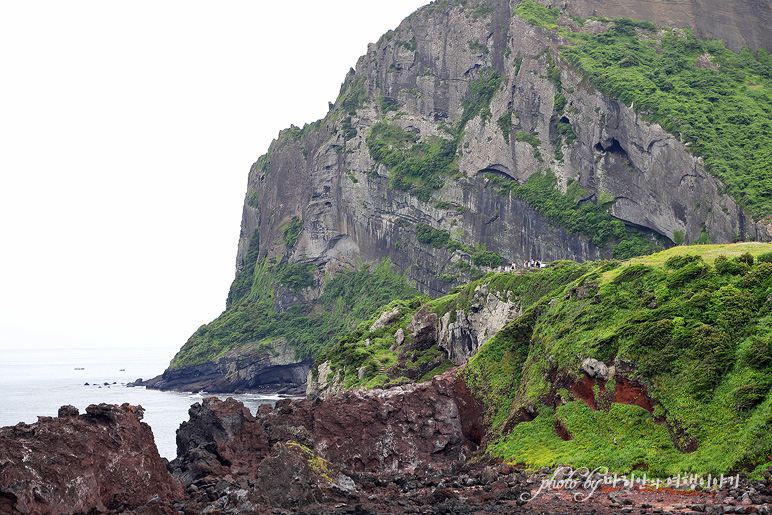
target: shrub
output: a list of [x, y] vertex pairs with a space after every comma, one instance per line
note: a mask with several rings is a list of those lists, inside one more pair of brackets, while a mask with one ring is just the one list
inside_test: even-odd
[[687, 265], [694, 262], [702, 262], [702, 257], [697, 255], [678, 255], [670, 257], [665, 263], [665, 267], [673, 269], [678, 269], [682, 268]]
[[737, 258], [740, 263], [744, 263], [748, 265], [749, 267], [753, 266], [754, 262], [754, 258], [753, 255], [748, 252], [746, 252], [742, 254]]
[[693, 280], [706, 274], [710, 267], [702, 262], [701, 258], [700, 260], [693, 262], [673, 271], [667, 278], [667, 285], [671, 288], [676, 288], [684, 285]]
[[472, 260], [475, 265], [479, 267], [482, 266], [486, 266], [491, 268], [495, 268], [501, 266], [502, 262], [501, 256], [495, 252], [487, 251], [485, 244], [477, 244], [474, 252], [472, 255]]
[[443, 248], [450, 240], [450, 235], [448, 232], [423, 224], [416, 225], [417, 240], [421, 243], [430, 245], [435, 248]]
[[613, 283], [618, 284], [635, 280], [644, 276], [652, 271], [652, 267], [642, 264], [636, 264], [627, 267], [614, 278]]
[[297, 292], [314, 284], [314, 272], [317, 266], [313, 263], [291, 263], [281, 269], [278, 275], [278, 282], [293, 292]]
[[294, 216], [291, 220], [284, 223], [282, 225], [283, 240], [287, 249], [292, 249], [296, 243], [303, 226], [303, 221], [298, 216]]

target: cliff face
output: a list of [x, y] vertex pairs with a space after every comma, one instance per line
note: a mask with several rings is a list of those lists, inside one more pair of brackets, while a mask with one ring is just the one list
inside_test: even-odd
[[[249, 301], [247, 291], [255, 292], [259, 267], [309, 266], [314, 278], [295, 290], [269, 283], [272, 313], [308, 308], [311, 318], [320, 308], [317, 300], [330, 276], [387, 258], [422, 292], [434, 296], [447, 293], [456, 285], [480, 276], [489, 262], [477, 259], [482, 252], [494, 252], [506, 262], [528, 259], [585, 261], [613, 256], [609, 240], [569, 232], [547, 214], [505, 189], [527, 185], [531, 177], [554, 176], [556, 190], [573, 198], [574, 206], [591, 205], [607, 211], [644, 245], [668, 246], [677, 240], [693, 242], [706, 233], [712, 242], [731, 242], [739, 235], [755, 240], [770, 239], [772, 230], [748, 216], [682, 140], [640, 116], [634, 109], [597, 91], [579, 71], [560, 59], [560, 46], [572, 44], [568, 33], [528, 24], [506, 0], [484, 0], [472, 4], [438, 0], [415, 13], [372, 45], [347, 76], [339, 97], [325, 118], [311, 125], [286, 129], [250, 170], [237, 255], [237, 276], [229, 298], [229, 309]], [[561, 3], [560, 29], [579, 30], [578, 22], [568, 15], [630, 16], [692, 27], [700, 36], [725, 38], [731, 46], [767, 44], [769, 2], [744, 2], [728, 16], [727, 7], [694, 2], [612, 2], [602, 10], [590, 0]], [[609, 28], [609, 21], [586, 20], [580, 28], [597, 34]], [[249, 342], [246, 336], [229, 348]], [[215, 388], [236, 388], [229, 382]], [[726, 15], [731, 23], [718, 22]]]
[[768, 49], [772, 48], [772, 33], [769, 29], [772, 24], [772, 4], [767, 0], [745, 0], [730, 2], [725, 2], [718, 0], [682, 0], [678, 1], [656, 0], [643, 1], [639, 0], [569, 0], [562, 2], [550, 2], [551, 7], [563, 7], [573, 14], [584, 17], [595, 15], [610, 18], [618, 18], [622, 17], [652, 21], [660, 26], [691, 28], [699, 38], [721, 40], [731, 49], [738, 52], [746, 45], [755, 51], [761, 47]]
[[40, 417], [40, 422], [29, 425], [21, 423], [15, 426], [0, 428], [0, 512], [33, 514], [48, 513], [117, 513], [137, 509], [137, 513], [175, 513], [171, 503], [185, 494], [182, 486], [169, 475], [156, 447], [150, 427], [140, 422], [144, 409], [126, 404], [121, 406], [101, 404], [88, 406], [84, 415], [79, 415], [78, 410], [70, 405], [60, 408], [58, 418]]
[[[471, 9], [434, 4], [415, 13], [396, 30], [370, 47], [344, 85], [345, 91], [330, 116], [305, 130], [285, 131], [250, 173], [237, 262], [240, 270], [256, 228], [260, 234], [260, 257], [282, 256], [287, 251], [281, 228], [295, 217], [304, 222], [297, 243], [289, 252], [295, 260], [315, 260], [328, 274], [352, 265], [358, 259], [370, 261], [387, 256], [401, 269], [407, 270], [422, 291], [431, 294], [447, 292], [451, 286], [437, 278], [463, 255], [417, 243], [415, 232], [396, 223], [401, 219], [446, 230], [470, 248], [480, 241], [509, 261], [531, 258], [584, 260], [602, 257], [602, 252], [586, 239], [553, 227], [520, 199], [498, 196], [480, 172], [492, 172], [521, 183], [548, 165], [557, 175], [561, 189], [574, 179], [596, 202], [601, 196], [616, 201], [610, 211], [617, 219], [671, 239], [675, 231], [684, 231], [686, 241], [695, 241], [705, 226], [713, 242], [727, 242], [743, 231], [751, 238], [768, 238], [765, 228], [754, 224], [677, 138], [637, 116], [634, 110], [588, 87], [579, 73], [556, 61], [568, 108], [561, 122], [570, 124], [576, 138], [559, 161], [536, 157], [532, 144], [510, 137], [521, 131], [536, 135], [540, 156], [554, 156], [556, 84], [547, 77], [556, 45], [568, 42], [549, 31], [536, 28], [511, 13], [508, 1], [483, 5], [479, 18]], [[431, 137], [449, 138], [443, 127], [452, 127], [462, 115], [464, 99], [486, 68], [501, 74], [504, 84], [494, 93], [488, 110], [468, 121], [459, 142], [458, 177], [448, 178], [428, 203], [389, 186], [388, 169], [371, 156], [366, 139], [369, 131], [381, 118], [427, 142]], [[363, 105], [348, 112], [343, 108], [352, 95], [361, 95]], [[505, 136], [496, 120], [510, 112], [510, 136]], [[398, 111], [383, 112], [381, 99], [398, 104]], [[438, 200], [450, 204], [450, 210], [437, 207]]]
[[276, 390], [291, 388], [304, 382], [313, 360], [296, 360], [294, 350], [285, 340], [271, 343], [269, 350], [260, 345], [244, 345], [226, 353], [213, 360], [198, 365], [165, 371], [162, 375], [143, 383], [147, 387], [153, 389], [187, 391], [205, 390], [212, 393], [253, 391], [265, 388]]

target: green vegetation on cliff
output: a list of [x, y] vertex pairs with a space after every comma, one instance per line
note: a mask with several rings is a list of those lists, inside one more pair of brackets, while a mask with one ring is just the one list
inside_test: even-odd
[[[407, 380], [424, 381], [448, 369], [451, 365], [432, 337], [415, 342], [408, 326], [418, 320], [429, 319], [433, 316], [440, 318], [447, 314], [451, 323], [456, 321], [457, 313], [462, 311], [468, 314], [479, 301], [476, 296], [481, 288], [498, 298], [505, 299], [526, 308], [555, 289], [574, 280], [593, 268], [594, 264], [580, 264], [572, 262], [560, 262], [547, 269], [522, 274], [502, 273], [490, 273], [478, 280], [457, 288], [452, 294], [431, 300], [426, 297], [417, 297], [408, 301], [395, 301], [381, 309], [317, 358], [314, 365], [314, 375], [318, 374], [319, 366], [326, 361], [332, 377], [337, 374], [344, 388], [363, 387], [368, 388]], [[390, 312], [397, 309], [398, 315], [386, 325], [370, 330], [383, 312]], [[401, 330], [403, 335], [401, 341], [396, 334]]]
[[[718, 246], [680, 247], [625, 263], [611, 262], [594, 264], [580, 279], [544, 296], [489, 341], [472, 359], [461, 375], [485, 407], [490, 443], [488, 450], [493, 456], [532, 467], [560, 464], [579, 466], [607, 466], [617, 472], [645, 469], [651, 475], [670, 475], [685, 471], [712, 474], [752, 470], [769, 462], [772, 454], [772, 306], [772, 264], [753, 258], [768, 253], [772, 247], [761, 243]], [[581, 368], [588, 357], [609, 365], [608, 381], [590, 378]]]
[[439, 189], [444, 185], [444, 178], [458, 174], [457, 161], [458, 143], [467, 122], [488, 108], [495, 93], [501, 85], [501, 75], [487, 68], [482, 70], [478, 79], [470, 84], [469, 94], [462, 101], [463, 112], [455, 127], [448, 130], [451, 139], [440, 137], [429, 137], [419, 142], [419, 137], [385, 121], [380, 121], [373, 126], [368, 134], [366, 141], [370, 154], [376, 162], [390, 168], [390, 187], [406, 192], [426, 202], [431, 200], [432, 191]]
[[[234, 281], [226, 311], [209, 324], [201, 326], [189, 339], [172, 361], [171, 368], [178, 368], [210, 360], [244, 344], [257, 341], [266, 343], [284, 338], [294, 346], [298, 359], [312, 358], [390, 301], [415, 297], [419, 292], [410, 286], [405, 278], [394, 271], [388, 259], [373, 267], [364, 264], [358, 269], [342, 273], [326, 281], [323, 292], [313, 305], [292, 300], [304, 289], [314, 285], [313, 274], [317, 267], [312, 263], [291, 263], [275, 264], [264, 260], [256, 262], [257, 253], [248, 253], [246, 265]], [[281, 310], [279, 297], [284, 298], [292, 306]]]
[[[384, 384], [427, 380], [450, 367], [443, 352], [425, 330], [446, 316], [452, 324], [462, 311], [479, 310], [481, 299], [507, 299], [519, 303], [523, 313], [490, 338], [459, 372], [482, 410], [487, 452], [497, 458], [531, 468], [560, 465], [606, 467], [621, 474], [643, 469], [649, 476], [662, 477], [680, 473], [723, 474], [761, 470], [772, 463], [772, 292], [772, 244], [745, 244], [680, 247], [623, 262], [607, 261], [592, 263], [555, 262], [547, 269], [524, 273], [490, 274], [441, 298], [391, 302], [319, 356], [313, 368], [316, 378], [323, 362], [329, 375], [318, 380], [338, 380], [340, 386], [370, 388]], [[383, 326], [373, 326], [384, 311], [395, 313]]]
[[701, 41], [686, 29], [657, 30], [652, 23], [619, 19], [606, 31], [588, 38], [586, 43], [563, 49], [562, 56], [571, 64], [579, 68], [599, 90], [632, 106], [648, 120], [658, 123], [670, 133], [680, 137], [691, 145], [690, 150], [704, 159], [706, 169], [725, 183], [730, 194], [753, 216], [760, 217], [772, 214], [772, 56], [763, 48], [755, 55], [747, 48], [738, 54], [726, 49], [721, 41]]
[[549, 169], [545, 174], [535, 173], [523, 185], [494, 173], [485, 173], [486, 178], [494, 185], [500, 188], [499, 193], [503, 195], [511, 194], [523, 199], [541, 215], [572, 233], [587, 236], [599, 249], [611, 245], [614, 259], [624, 259], [649, 254], [662, 247], [642, 234], [633, 231], [608, 213], [609, 203], [598, 205], [584, 198], [587, 194], [576, 181], [570, 184], [565, 195], [557, 189], [557, 177]]

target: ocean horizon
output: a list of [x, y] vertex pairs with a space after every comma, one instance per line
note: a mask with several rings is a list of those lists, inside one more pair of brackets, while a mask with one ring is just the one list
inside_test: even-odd
[[141, 405], [145, 410], [143, 419], [152, 429], [160, 455], [170, 460], [176, 458], [176, 431], [181, 423], [189, 419], [188, 412], [191, 405], [209, 396], [223, 398], [232, 397], [243, 402], [254, 415], [260, 404], [274, 404], [283, 396], [254, 394], [222, 394], [167, 392], [148, 390], [143, 387], [127, 387], [126, 384], [141, 378], [146, 380], [163, 372], [178, 349], [174, 348], [106, 348], [2, 349], [3, 360], [0, 364], [0, 426], [13, 426], [20, 422], [31, 424], [37, 421], [39, 416], [57, 416], [59, 407], [72, 404], [83, 413], [88, 405], [101, 403]]

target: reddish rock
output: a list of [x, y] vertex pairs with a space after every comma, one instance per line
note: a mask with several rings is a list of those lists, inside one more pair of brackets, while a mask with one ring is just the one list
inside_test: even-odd
[[79, 415], [77, 409], [71, 406], [62, 406], [58, 418], [41, 417], [38, 423], [28, 425], [23, 423], [0, 429], [0, 513], [57, 514], [115, 511], [131, 509], [146, 513], [176, 513], [171, 507], [171, 501], [184, 496], [182, 486], [170, 476], [157, 450], [150, 427], [141, 421], [144, 410], [139, 406], [102, 404], [88, 406], [85, 415]]
[[350, 499], [358, 499], [358, 493], [354, 481], [340, 472], [330, 462], [319, 457], [310, 449], [295, 443], [279, 443], [274, 448], [274, 453], [261, 462], [258, 472], [261, 500], [267, 505], [287, 508], [307, 505], [313, 503], [322, 503], [336, 500], [343, 501]]
[[350, 471], [371, 471], [412, 472], [420, 467], [439, 468], [452, 467], [462, 463], [470, 453], [473, 444], [464, 434], [454, 394], [455, 380], [453, 372], [434, 378], [430, 383], [410, 384], [382, 390], [352, 391], [313, 403], [313, 427], [309, 428], [314, 440], [315, 450], [324, 457]]
[[176, 477], [188, 485], [196, 480], [208, 477], [224, 477], [230, 474], [235, 479], [242, 478], [255, 479], [258, 465], [269, 454], [270, 448], [266, 430], [242, 403], [230, 398], [225, 401], [212, 397], [195, 404], [189, 409], [190, 421], [182, 423], [177, 432], [177, 458], [171, 463]]
[[262, 407], [254, 418], [242, 404], [232, 399], [226, 401], [210, 398], [192, 407], [190, 421], [183, 424], [178, 432], [178, 457], [172, 464], [175, 475], [187, 484], [207, 476], [222, 477], [229, 474], [237, 481], [240, 476], [254, 481], [261, 461], [267, 457], [273, 445], [289, 441], [298, 442], [348, 472], [413, 472], [420, 468], [439, 469], [452, 469], [461, 465], [476, 445], [465, 436], [455, 397], [456, 381], [453, 373], [447, 373], [427, 383], [364, 391], [350, 391], [321, 400], [281, 400], [274, 409]]

